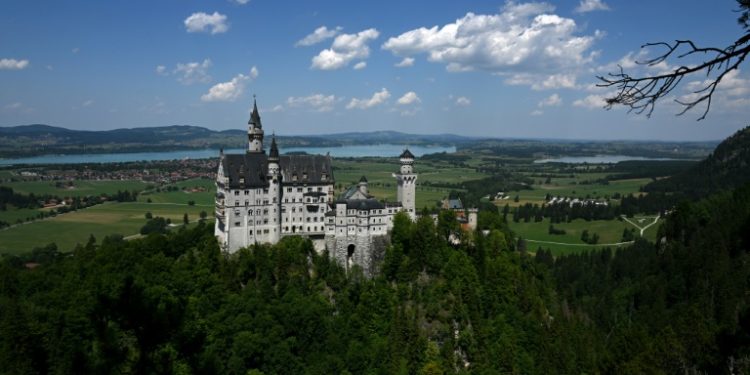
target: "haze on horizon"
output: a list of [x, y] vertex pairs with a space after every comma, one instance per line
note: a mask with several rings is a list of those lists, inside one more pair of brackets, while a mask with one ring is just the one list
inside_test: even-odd
[[[669, 66], [640, 67], [633, 63], [646, 57], [638, 47], [644, 43], [688, 38], [703, 46], [723, 47], [740, 36], [735, 0], [705, 1], [633, 1], [595, 0], [536, 2], [433, 2], [429, 1], [357, 3], [339, 1], [320, 3], [298, 1], [292, 5], [260, 0], [90, 2], [8, 1], [0, 7], [0, 127], [38, 123], [87, 130], [190, 124], [217, 130], [244, 129], [255, 92], [266, 132], [300, 135], [382, 130], [422, 134], [446, 133], [507, 138], [682, 140], [718, 140], [748, 125], [750, 102], [750, 79], [744, 69], [724, 79], [707, 119], [698, 123], [701, 108], [677, 117], [680, 108], [668, 100], [660, 103], [651, 119], [618, 109], [605, 112], [601, 98], [609, 91], [595, 88], [595, 76], [616, 70], [618, 64], [632, 71], [662, 71]], [[684, 82], [674, 98], [690, 94], [690, 82]]]

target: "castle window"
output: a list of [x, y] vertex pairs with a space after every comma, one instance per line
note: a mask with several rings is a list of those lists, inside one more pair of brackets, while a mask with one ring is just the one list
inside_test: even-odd
[[307, 173], [305, 173], [307, 172], [303, 173], [303, 179], [307, 179], [308, 177]]
[[298, 175], [294, 174], [292, 176], [292, 181], [297, 181], [297, 176]]
[[263, 212], [264, 215], [267, 215], [268, 213], [268, 209], [264, 209]]
[[327, 174], [325, 173], [324, 172], [321, 176], [321, 180], [324, 181], [328, 180], [327, 179]]
[[264, 219], [263, 222], [263, 224], [268, 224], [268, 219]]
[[263, 202], [264, 205], [266, 205], [270, 202], [266, 199], [264, 199]]
[[239, 201], [235, 201], [235, 206], [238, 207], [240, 202]]
[[240, 221], [237, 221], [233, 224], [236, 224], [234, 225], [238, 227], [242, 224], [241, 223]]
[[268, 188], [264, 188], [263, 191], [264, 194], [268, 194], [269, 190]]
[[239, 196], [239, 190], [234, 190], [234, 194], [235, 196]]
[[244, 195], [249, 195], [249, 190], [244, 190]]
[[287, 192], [292, 192], [293, 189], [290, 187], [288, 187], [287, 190]]
[[277, 203], [277, 199], [275, 196], [273, 199], [273, 203]]
[[244, 184], [245, 179], [242, 177], [239, 179], [239, 182], [240, 184]]
[[298, 187], [297, 190], [297, 192], [303, 192], [303, 188], [302, 187]]

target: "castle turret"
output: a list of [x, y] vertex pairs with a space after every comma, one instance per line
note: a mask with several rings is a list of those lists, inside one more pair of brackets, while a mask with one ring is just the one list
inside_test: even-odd
[[270, 213], [272, 217], [271, 219], [274, 226], [269, 233], [269, 242], [274, 243], [278, 242], [281, 235], [282, 213], [282, 198], [283, 190], [281, 186], [282, 177], [280, 171], [280, 159], [278, 147], [275, 140], [275, 135], [272, 135], [272, 141], [269, 152], [268, 163], [268, 177], [267, 179], [269, 184], [268, 193], [273, 207]]
[[263, 153], [263, 141], [264, 133], [262, 129], [261, 119], [257, 108], [257, 104], [254, 98], [253, 110], [248, 123], [248, 153]]
[[402, 205], [404, 211], [407, 212], [412, 219], [416, 219], [416, 204], [415, 200], [416, 196], [415, 189], [416, 186], [417, 174], [413, 171], [414, 155], [406, 148], [399, 158], [401, 164], [399, 173], [393, 175], [397, 180], [398, 185], [397, 190], [397, 199]]
[[368, 187], [368, 182], [365, 176], [362, 176], [360, 180], [359, 179], [358, 188], [359, 192], [365, 196], [365, 197], [369, 196]]

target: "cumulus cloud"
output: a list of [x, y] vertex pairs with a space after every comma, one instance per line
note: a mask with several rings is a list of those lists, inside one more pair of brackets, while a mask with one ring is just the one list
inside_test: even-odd
[[574, 11], [578, 13], [583, 13], [600, 10], [610, 10], [609, 6], [601, 0], [581, 0], [579, 4]]
[[230, 1], [240, 5], [244, 5], [249, 3], [251, 1], [249, 0], [230, 0]]
[[85, 100], [81, 105], [83, 107], [87, 107], [91, 106], [94, 102], [94, 100], [92, 99], [87, 99], [89, 100]]
[[463, 96], [459, 96], [461, 97], [456, 98], [455, 104], [459, 106], [461, 106], [465, 107], [470, 105], [471, 104], [471, 100], [468, 98]]
[[406, 57], [398, 63], [393, 66], [398, 67], [400, 68], [403, 67], [410, 67], [414, 65], [414, 63], [415, 59], [410, 57]]
[[536, 109], [538, 110], [534, 110], [529, 114], [532, 116], [541, 116], [544, 112], [540, 110]]
[[158, 65], [155, 70], [155, 72], [159, 75], [168, 75], [166, 66], [162, 65]]
[[191, 15], [184, 20], [184, 24], [186, 28], [187, 32], [209, 32], [212, 34], [217, 34], [226, 32], [229, 28], [227, 21], [227, 16], [216, 12], [209, 14], [202, 12], [198, 12]]
[[368, 64], [364, 61], [361, 61], [354, 65], [353, 68], [355, 70], [359, 70], [364, 69], [367, 65]]
[[414, 103], [419, 103], [422, 101], [414, 91], [409, 91], [400, 98], [397, 100], [397, 104], [402, 105], [408, 105]]
[[444, 64], [448, 71], [455, 72], [480, 70], [499, 75], [521, 75], [547, 77], [555, 75], [574, 75], [597, 55], [590, 51], [594, 41], [602, 35], [599, 31], [593, 35], [576, 35], [579, 29], [574, 20], [553, 14], [554, 7], [545, 3], [534, 3], [518, 4], [508, 1], [499, 14], [479, 14], [469, 13], [452, 23], [429, 28], [423, 27], [411, 30], [387, 40], [381, 47], [398, 56], [412, 56], [425, 53], [429, 62]]
[[556, 93], [555, 93], [544, 99], [538, 103], [538, 107], [542, 107], [559, 106], [562, 104], [562, 98]]
[[257, 78], [258, 74], [259, 74], [257, 69], [254, 65], [248, 75], [243, 74], [239, 74], [232, 79], [231, 81], [219, 83], [213, 86], [209, 90], [209, 92], [201, 96], [201, 100], [206, 102], [223, 101], [233, 101], [243, 94], [246, 86], [249, 82]]
[[270, 109], [269, 112], [281, 112], [285, 109], [284, 108], [283, 106], [279, 104]]
[[330, 48], [322, 50], [317, 56], [313, 57], [311, 68], [323, 70], [335, 70], [346, 66], [352, 61], [357, 59], [362, 60], [369, 57], [370, 51], [368, 44], [370, 41], [375, 39], [379, 36], [379, 32], [375, 28], [371, 28], [355, 34], [340, 34], [334, 40]]
[[374, 93], [371, 98], [361, 98], [363, 99], [354, 98], [347, 104], [346, 109], [352, 109], [356, 108], [361, 109], [365, 109], [373, 107], [381, 104], [385, 102], [391, 96], [387, 89], [383, 88], [382, 87], [381, 91]]
[[321, 112], [327, 112], [332, 111], [337, 100], [336, 95], [326, 95], [317, 93], [303, 97], [289, 97], [287, 100], [287, 106], [291, 108], [307, 108], [314, 111]]
[[300, 40], [295, 43], [295, 46], [310, 46], [321, 42], [325, 40], [333, 37], [339, 33], [343, 28], [339, 26], [333, 29], [329, 29], [325, 26], [321, 26]]
[[208, 74], [208, 69], [212, 64], [210, 59], [204, 59], [204, 62], [196, 62], [178, 63], [173, 73], [179, 75], [177, 80], [185, 85], [189, 85], [195, 83], [207, 83], [211, 81], [211, 78]]
[[584, 98], [573, 101], [573, 106], [580, 107], [588, 109], [602, 109], [606, 104], [605, 97], [607, 96], [603, 95], [592, 94], [587, 96]]
[[23, 59], [21, 60], [4, 58], [0, 60], [0, 70], [21, 70], [26, 68], [29, 64], [29, 60]]

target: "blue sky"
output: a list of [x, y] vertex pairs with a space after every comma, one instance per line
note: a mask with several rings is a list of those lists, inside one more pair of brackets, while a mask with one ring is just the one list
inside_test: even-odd
[[[609, 91], [593, 87], [595, 76], [613, 70], [619, 62], [633, 72], [646, 71], [632, 62], [643, 56], [638, 48], [645, 42], [691, 39], [706, 46], [726, 46], [741, 35], [734, 0], [639, 1], [585, 0], [544, 2], [466, 1], [294, 1], [240, 0], [65, 1], [5, 0], [0, 5], [0, 126], [41, 123], [79, 129], [101, 130], [114, 128], [187, 124], [217, 129], [245, 128], [253, 93], [257, 95], [265, 129], [280, 134], [313, 134], [352, 131], [393, 130], [416, 133], [452, 133], [476, 136], [549, 138], [695, 140], [724, 138], [750, 123], [750, 78], [743, 69], [727, 78], [706, 120], [696, 121], [702, 109], [675, 118], [680, 108], [668, 100], [661, 102], [650, 119], [621, 110], [601, 110], [601, 98]], [[695, 77], [676, 90], [674, 97], [687, 96], [703, 77]]]

